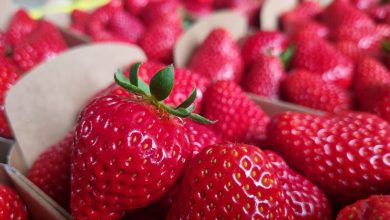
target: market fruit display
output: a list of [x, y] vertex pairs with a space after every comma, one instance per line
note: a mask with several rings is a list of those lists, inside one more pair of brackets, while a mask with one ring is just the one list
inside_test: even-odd
[[[69, 212], [74, 219], [166, 219], [170, 220], [197, 219], [388, 219], [390, 186], [390, 14], [390, 3], [376, 1], [336, 0], [325, 7], [314, 1], [303, 1], [295, 8], [280, 15], [278, 30], [262, 31], [253, 20], [253, 14], [260, 9], [262, 1], [243, 1], [205, 0], [193, 1], [115, 0], [92, 11], [75, 10], [70, 14], [72, 30], [91, 37], [89, 43], [115, 41], [139, 45], [148, 57], [143, 63], [133, 63], [114, 74], [114, 82], [89, 98], [81, 109], [72, 129], [58, 142], [46, 147], [29, 170], [27, 177], [44, 192]], [[25, 73], [41, 62], [66, 49], [54, 25], [44, 20], [32, 20], [25, 11], [18, 11], [11, 20], [9, 28], [0, 32], [0, 71], [4, 85], [0, 91], [0, 96]], [[239, 39], [224, 26], [213, 27], [194, 48], [184, 66], [173, 66], [173, 51], [179, 38], [198, 19], [220, 9], [231, 9], [245, 14], [251, 23], [251, 30]], [[269, 106], [284, 108], [278, 101], [297, 104], [299, 112], [285, 111], [272, 112]], [[0, 131], [11, 137], [6, 118], [0, 116]], [[252, 95], [262, 96], [272, 104], [263, 108]], [[299, 105], [322, 111], [299, 110]]]

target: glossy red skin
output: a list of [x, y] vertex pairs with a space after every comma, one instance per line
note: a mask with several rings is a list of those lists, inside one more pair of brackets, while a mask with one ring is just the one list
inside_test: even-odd
[[23, 72], [25, 72], [42, 62], [53, 57], [57, 54], [67, 49], [67, 46], [59, 30], [52, 24], [46, 21], [41, 21], [34, 31], [29, 34], [24, 40], [16, 45], [13, 49], [12, 57], [18, 68]]
[[191, 154], [190, 146], [182, 124], [179, 119], [158, 110], [153, 106], [141, 100], [121, 98], [116, 96], [104, 96], [89, 104], [81, 114], [76, 127], [75, 143], [72, 152], [71, 206], [72, 214], [75, 219], [118, 219], [123, 216], [125, 212], [144, 207], [158, 200], [166, 192], [173, 187]]
[[265, 131], [269, 121], [269, 117], [264, 113], [260, 107], [253, 102], [237, 84], [232, 81], [225, 80], [223, 81], [218, 81], [211, 85], [206, 92], [203, 102], [203, 115], [210, 120], [216, 120], [217, 122], [209, 126], [212, 129], [221, 136], [224, 141], [248, 143], [258, 144], [265, 139]]
[[368, 198], [360, 200], [342, 209], [338, 214], [336, 220], [351, 220], [349, 219], [358, 220], [373, 220], [386, 219], [390, 219], [390, 195], [373, 195]]
[[367, 10], [367, 13], [374, 19], [378, 22], [384, 22], [388, 23], [386, 21], [389, 16], [388, 15], [390, 11], [390, 4], [379, 4], [377, 5], [372, 7]]
[[323, 7], [318, 2], [314, 1], [307, 1], [303, 0], [305, 1], [301, 1], [299, 5], [298, 5], [293, 9], [285, 13], [286, 14], [288, 13], [298, 15], [302, 17], [311, 18], [318, 16], [323, 11]]
[[306, 70], [314, 74], [320, 75], [325, 81], [333, 83], [343, 88], [348, 88], [350, 87], [353, 75], [353, 62], [347, 57], [338, 51], [336, 49], [334, 46], [322, 39], [318, 38], [313, 38], [305, 36], [301, 36], [301, 37], [295, 40], [296, 49], [293, 57], [291, 61], [291, 68], [296, 69], [301, 69]]
[[301, 105], [312, 108], [329, 112], [338, 112], [347, 110], [352, 108], [352, 99], [350, 94], [348, 91], [333, 84], [325, 81], [319, 76], [304, 70], [296, 70], [288, 74], [288, 75], [282, 84], [282, 88], [283, 98], [288, 101]]
[[232, 80], [238, 82], [240, 81], [244, 70], [244, 66], [239, 47], [232, 37], [228, 31], [222, 28], [217, 28], [212, 30], [204, 41], [196, 50], [190, 59], [188, 67], [198, 73], [208, 78], [213, 81], [220, 80]]
[[365, 27], [374, 25], [374, 21], [366, 14], [362, 11], [358, 9], [351, 4], [345, 1], [333, 1], [323, 12], [321, 17], [323, 22], [331, 29], [335, 29], [341, 26], [355, 28]]
[[86, 26], [88, 22], [90, 15], [90, 13], [80, 10], [76, 9], [72, 11], [70, 17], [71, 15], [71, 24], [70, 26], [72, 29], [82, 33], [86, 33]]
[[369, 9], [370, 8], [380, 4], [380, 0], [340, 0], [338, 1], [343, 1], [348, 2], [353, 5], [357, 8], [361, 10]]
[[327, 220], [333, 219], [331, 206], [325, 194], [315, 185], [304, 177], [288, 167], [288, 166], [282, 157], [271, 151], [267, 150], [268, 151], [264, 151], [276, 171], [277, 176], [283, 187], [282, 187], [294, 213], [294, 219], [301, 220]]
[[222, 145], [214, 145], [204, 148], [190, 163], [185, 173], [178, 198], [174, 202], [173, 206], [168, 215], [167, 220], [196, 219], [269, 219], [275, 218], [280, 219], [293, 219], [292, 212], [282, 188], [281, 182], [279, 181], [270, 161], [265, 154], [258, 148], [254, 146], [241, 144], [226, 144]]
[[31, 181], [50, 197], [63, 207], [68, 210], [70, 205], [70, 183], [71, 155], [71, 151], [73, 142], [74, 134], [70, 132], [59, 142], [53, 145], [48, 147], [45, 151], [42, 152], [34, 162], [27, 174], [27, 178]]
[[0, 54], [3, 55], [5, 50], [8, 43], [8, 41], [6, 37], [5, 32], [4, 34], [1, 30], [0, 32]]
[[164, 0], [162, 1], [150, 1], [147, 5], [142, 11], [140, 15], [142, 22], [148, 27], [154, 23], [157, 22], [165, 17], [170, 16], [173, 14], [179, 15], [179, 2], [176, 0]]
[[346, 112], [338, 114], [319, 116], [302, 113], [285, 112], [276, 116], [271, 123], [268, 130], [269, 143], [286, 161], [290, 166], [315, 183], [333, 199], [333, 205], [344, 205], [373, 194], [385, 194], [390, 192], [388, 185], [390, 180], [390, 164], [388, 160], [390, 153], [390, 125], [379, 117], [366, 113], [358, 113]]
[[6, 58], [0, 57], [0, 136], [3, 137], [8, 138], [12, 138], [13, 136], [12, 132], [9, 126], [7, 118], [5, 114], [4, 104], [6, 95], [9, 89], [15, 84], [19, 77], [19, 74], [15, 67], [11, 64], [10, 60]]
[[148, 28], [140, 39], [139, 44], [146, 54], [149, 59], [156, 61], [162, 62], [166, 64], [171, 64], [173, 61], [173, 49], [177, 40], [180, 36], [183, 30], [181, 21], [181, 17], [177, 14], [172, 14], [152, 23]]
[[27, 11], [23, 9], [19, 9], [13, 16], [10, 21], [8, 25], [8, 27], [6, 31], [7, 39], [11, 44], [15, 46], [37, 27], [39, 22], [33, 19], [28, 15]]
[[141, 12], [148, 4], [151, 1], [149, 0], [123, 0], [124, 7], [127, 11], [128, 12], [133, 15], [138, 16]]
[[342, 40], [335, 43], [335, 45], [336, 49], [342, 53], [344, 55], [351, 59], [355, 64], [359, 62], [359, 60], [365, 57], [369, 51], [365, 50], [362, 49], [357, 46], [355, 42], [351, 41]]
[[266, 55], [260, 55], [258, 59], [250, 66], [249, 71], [244, 77], [241, 83], [246, 91], [262, 96], [267, 97], [273, 99], [277, 99], [279, 96], [279, 89], [281, 81], [285, 78], [286, 74], [282, 63], [279, 57], [270, 56]]
[[249, 65], [258, 59], [261, 55], [268, 55], [279, 56], [288, 46], [288, 40], [282, 33], [278, 32], [273, 32], [257, 31], [245, 39], [241, 51], [242, 57], [244, 61], [245, 65]]
[[29, 219], [26, 206], [24, 202], [18, 194], [14, 190], [7, 186], [2, 184], [0, 184], [0, 219], [9, 220], [25, 220]]

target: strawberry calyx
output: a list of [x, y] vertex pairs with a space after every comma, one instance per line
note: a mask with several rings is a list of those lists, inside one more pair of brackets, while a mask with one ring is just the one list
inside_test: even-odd
[[166, 98], [168, 98], [172, 91], [174, 83], [174, 69], [172, 64], [162, 69], [155, 74], [152, 78], [148, 86], [138, 75], [139, 69], [142, 63], [136, 63], [131, 66], [130, 71], [129, 78], [126, 77], [123, 72], [119, 70], [115, 73], [114, 78], [117, 84], [124, 88], [129, 92], [137, 95], [148, 101], [159, 109], [161, 109], [175, 116], [183, 118], [188, 117], [200, 123], [207, 124], [211, 124], [216, 122], [208, 119], [200, 115], [193, 112], [196, 106], [194, 103], [197, 93], [196, 87], [191, 93], [182, 103], [175, 107], [168, 105], [163, 102]]
[[382, 48], [386, 53], [390, 53], [390, 41], [388, 40], [384, 41], [380, 44], [382, 44]]
[[284, 50], [280, 55], [281, 56], [279, 56], [285, 68], [285, 69], [289, 69], [288, 68], [293, 57], [295, 53], [296, 48], [295, 45], [292, 44], [288, 46], [287, 49]]

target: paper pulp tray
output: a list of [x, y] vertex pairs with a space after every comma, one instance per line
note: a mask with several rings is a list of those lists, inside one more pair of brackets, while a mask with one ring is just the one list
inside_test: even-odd
[[14, 169], [8, 169], [7, 172], [18, 189], [24, 192], [32, 198], [29, 205], [39, 205], [46, 215], [43, 219], [70, 219], [70, 215], [24, 176], [38, 155], [49, 146], [60, 140], [73, 125], [80, 109], [92, 95], [114, 82], [113, 77], [116, 70], [133, 62], [145, 60], [145, 55], [138, 47], [117, 43], [102, 43], [91, 45], [81, 46], [67, 51], [37, 67], [15, 84], [10, 90], [6, 98], [5, 109], [17, 142], [13, 147], [8, 157], [8, 164]]

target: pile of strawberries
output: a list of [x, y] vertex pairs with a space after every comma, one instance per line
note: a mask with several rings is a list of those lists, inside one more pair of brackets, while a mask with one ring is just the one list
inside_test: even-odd
[[[172, 62], [172, 48], [183, 29], [181, 14], [177, 11], [181, 3], [174, 1], [128, 1], [113, 1], [91, 13], [73, 11], [73, 28], [89, 35], [96, 41], [121, 41], [139, 44], [149, 57], [145, 63], [131, 63], [127, 69], [115, 73], [115, 83], [99, 92], [84, 105], [74, 126], [60, 142], [48, 147], [36, 160], [27, 174], [28, 178], [52, 198], [71, 213], [74, 219], [316, 219], [390, 219], [390, 92], [390, 74], [387, 66], [389, 45], [386, 41], [390, 34], [389, 5], [375, 0], [336, 0], [325, 9], [312, 2], [303, 2], [294, 10], [284, 13], [280, 19], [281, 31], [256, 31], [236, 42], [224, 28], [215, 28], [197, 48], [188, 61], [187, 67], [180, 68], [165, 64]], [[271, 117], [249, 98], [246, 91], [273, 99], [281, 99], [325, 111], [324, 116], [295, 112], [283, 112]], [[219, 7], [225, 1], [182, 1], [185, 6], [202, 14]]]
[[25, 10], [19, 10], [12, 17], [6, 30], [0, 30], [0, 136], [2, 137], [11, 138], [12, 136], [4, 111], [4, 101], [6, 93], [11, 86], [16, 82], [18, 78], [38, 64], [53, 57], [57, 54], [67, 49], [67, 46], [59, 30], [51, 23], [45, 20], [32, 20]]

